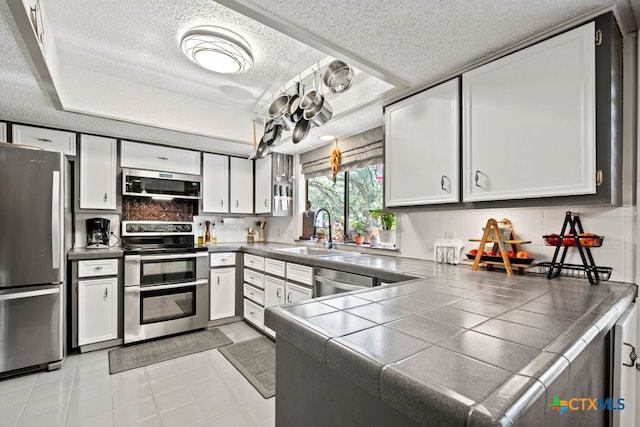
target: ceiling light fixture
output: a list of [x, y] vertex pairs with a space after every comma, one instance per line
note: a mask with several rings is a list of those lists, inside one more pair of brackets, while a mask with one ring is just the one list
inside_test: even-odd
[[181, 47], [184, 54], [192, 61], [204, 68], [218, 73], [235, 74], [247, 72], [253, 67], [253, 56], [249, 44], [239, 35], [227, 29], [209, 26], [198, 26], [189, 30], [182, 36]]
[[332, 135], [320, 135], [318, 138], [319, 140], [324, 141], [332, 141], [336, 139], [336, 137]]

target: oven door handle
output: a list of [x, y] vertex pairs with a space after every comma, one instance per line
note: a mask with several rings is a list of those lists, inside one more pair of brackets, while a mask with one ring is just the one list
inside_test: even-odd
[[192, 258], [207, 257], [209, 252], [203, 251], [201, 252], [193, 253], [171, 254], [145, 255], [125, 255], [125, 261], [135, 261], [156, 260], [173, 259], [188, 258]]
[[208, 284], [208, 279], [202, 279], [192, 282], [188, 282], [171, 284], [161, 285], [156, 285], [138, 286], [140, 285], [132, 286], [125, 286], [125, 292], [131, 292], [147, 290], [156, 290], [173, 289], [187, 287], [197, 285], [195, 286]]

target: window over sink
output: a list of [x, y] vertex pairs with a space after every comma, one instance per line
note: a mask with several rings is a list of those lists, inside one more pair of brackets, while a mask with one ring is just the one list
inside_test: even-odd
[[[364, 235], [370, 234], [373, 229], [379, 229], [381, 225], [371, 218], [370, 209], [383, 209], [383, 190], [384, 168], [383, 164], [376, 164], [353, 169], [337, 174], [335, 184], [331, 174], [306, 179], [307, 189], [307, 200], [311, 202], [312, 212], [324, 207], [330, 212], [333, 239], [338, 242], [343, 241], [353, 241], [353, 236], [359, 233]], [[318, 229], [327, 232], [329, 226], [327, 217], [321, 217], [322, 224], [318, 224]]]

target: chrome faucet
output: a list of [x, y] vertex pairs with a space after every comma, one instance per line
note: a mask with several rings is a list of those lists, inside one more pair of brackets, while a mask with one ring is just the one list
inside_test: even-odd
[[321, 208], [316, 211], [313, 224], [314, 224], [314, 233], [312, 234], [316, 235], [316, 231], [317, 217], [319, 213], [323, 211], [327, 213], [329, 225], [329, 236], [327, 244], [328, 249], [332, 249], [333, 248], [332, 235], [332, 230], [331, 219], [329, 211], [325, 208]]

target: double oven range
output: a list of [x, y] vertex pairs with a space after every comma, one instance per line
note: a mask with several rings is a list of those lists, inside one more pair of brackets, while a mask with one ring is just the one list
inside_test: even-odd
[[206, 327], [209, 317], [208, 248], [195, 246], [192, 222], [141, 221], [122, 221], [122, 244], [124, 251], [124, 344]]

